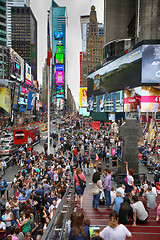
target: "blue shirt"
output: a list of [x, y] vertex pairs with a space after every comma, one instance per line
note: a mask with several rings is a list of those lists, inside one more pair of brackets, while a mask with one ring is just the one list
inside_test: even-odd
[[2, 179], [0, 183], [0, 190], [5, 190], [4, 184], [4, 180]]
[[[72, 228], [69, 235], [69, 240], [85, 240], [85, 239], [82, 234], [83, 233], [79, 232], [80, 236], [77, 235], [75, 238], [72, 236], [73, 232]], [[89, 227], [85, 225], [84, 228], [84, 232], [86, 236], [86, 240], [90, 240], [90, 236]]]
[[120, 206], [123, 201], [123, 198], [119, 196], [115, 198], [114, 201], [113, 210], [117, 212], [118, 214], [119, 212]]
[[25, 202], [27, 199], [27, 195], [20, 194], [18, 198], [19, 201], [21, 202]]

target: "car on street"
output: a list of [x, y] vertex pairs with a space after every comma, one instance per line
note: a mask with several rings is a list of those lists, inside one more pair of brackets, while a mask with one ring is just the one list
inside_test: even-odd
[[7, 146], [14, 145], [14, 144], [13, 140], [3, 140], [1, 143], [2, 146]]
[[0, 142], [8, 140], [13, 141], [13, 135], [11, 134], [6, 134], [0, 137]]
[[15, 145], [11, 145], [9, 146], [0, 146], [0, 156], [11, 155], [16, 152], [17, 149]]

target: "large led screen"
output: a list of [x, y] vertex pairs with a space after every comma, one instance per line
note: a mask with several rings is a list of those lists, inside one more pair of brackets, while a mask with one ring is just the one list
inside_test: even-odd
[[30, 91], [29, 91], [28, 95], [27, 108], [27, 109], [32, 110], [33, 107], [35, 103], [36, 95], [34, 92]]
[[57, 109], [59, 110], [63, 110], [64, 106], [64, 99], [62, 98], [58, 98], [56, 99], [57, 103]]
[[57, 31], [55, 33], [54, 31], [54, 36], [55, 40], [62, 40], [63, 38], [63, 32]]
[[61, 54], [63, 54], [63, 46], [61, 45], [59, 46], [57, 46], [56, 53]]
[[30, 87], [31, 85], [31, 68], [26, 62], [25, 64], [25, 81]]
[[18, 102], [19, 105], [27, 105], [28, 95], [28, 89], [24, 87], [20, 86], [20, 94]]
[[84, 108], [82, 107], [81, 106], [79, 114], [85, 116], [89, 116], [90, 113], [87, 111], [87, 107]]
[[93, 97], [91, 97], [87, 99], [87, 110], [89, 111], [93, 111]]
[[64, 84], [64, 71], [57, 71], [56, 74], [56, 84]]
[[10, 113], [11, 115], [11, 89], [0, 87], [0, 113], [3, 115], [7, 115], [8, 117]]
[[127, 87], [134, 87], [140, 85], [141, 81], [141, 75], [142, 53], [142, 46], [141, 46], [115, 60], [110, 62], [103, 67], [89, 75], [87, 80], [87, 93], [88, 97], [95, 96], [103, 94], [107, 92], [114, 92], [122, 90], [126, 88]]
[[140, 109], [141, 111], [142, 112], [159, 112], [160, 110], [160, 87], [156, 86], [141, 86], [141, 87], [130, 89], [125, 90], [124, 93], [124, 112], [139, 112]]
[[63, 54], [61, 53], [57, 53], [56, 56], [56, 63], [59, 64], [63, 64]]
[[147, 84], [154, 83], [152, 84], [160, 83], [160, 45], [143, 45], [142, 60], [142, 83], [149, 83]]
[[64, 86], [60, 85], [58, 86], [56, 86], [56, 94], [63, 95], [64, 95]]
[[64, 68], [62, 64], [58, 64], [57, 66], [56, 64], [56, 71], [64, 71]]
[[123, 91], [119, 91], [119, 92], [108, 93], [106, 94], [97, 96], [97, 110], [95, 111], [100, 112], [123, 112], [123, 103], [124, 105], [123, 96]]
[[18, 105], [19, 91], [19, 86], [15, 86], [14, 95], [12, 108], [15, 109], [13, 110], [17, 109]]
[[87, 107], [87, 88], [86, 87], [84, 88], [80, 88], [80, 106], [83, 107]]
[[136, 88], [124, 90], [124, 112], [139, 112], [139, 111], [141, 108], [141, 87], [138, 87]]
[[11, 47], [10, 50], [10, 76], [13, 78], [23, 82], [24, 80], [24, 61]]

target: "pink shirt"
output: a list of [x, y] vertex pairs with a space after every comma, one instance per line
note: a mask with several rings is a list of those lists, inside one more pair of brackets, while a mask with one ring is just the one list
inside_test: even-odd
[[[76, 182], [76, 186], [80, 186], [78, 178], [76, 174], [75, 173], [74, 181]], [[84, 174], [82, 173], [77, 175], [82, 179], [82, 180], [86, 182], [86, 179]]]

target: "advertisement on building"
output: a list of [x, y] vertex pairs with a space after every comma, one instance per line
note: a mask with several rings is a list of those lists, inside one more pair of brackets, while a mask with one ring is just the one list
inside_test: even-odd
[[145, 45], [143, 46], [142, 59], [142, 83], [148, 83], [146, 84], [154, 83], [152, 84], [160, 83], [160, 45]]
[[57, 110], [63, 110], [64, 104], [64, 99], [62, 98], [57, 98]]
[[40, 94], [36, 93], [36, 111], [39, 111], [39, 95]]
[[24, 61], [11, 47], [10, 50], [10, 76], [13, 78], [18, 80], [19, 81], [23, 82], [24, 80]]
[[28, 95], [28, 91], [29, 93], [28, 89], [29, 88], [27, 88], [20, 86], [20, 94], [18, 102], [19, 105], [27, 105]]
[[83, 54], [84, 53], [80, 52], [80, 86], [81, 88], [82, 80], [82, 64]]
[[30, 87], [31, 85], [31, 68], [26, 62], [25, 65], [25, 83], [29, 85]]
[[63, 32], [59, 31], [55, 31], [54, 34], [55, 41], [56, 40], [62, 40], [63, 38]]
[[87, 88], [86, 87], [84, 88], [80, 88], [80, 106], [83, 107], [87, 107]]
[[159, 112], [160, 110], [160, 87], [143, 86], [142, 88], [141, 86], [141, 112]]
[[141, 87], [138, 87], [136, 88], [124, 90], [124, 112], [139, 112], [139, 111], [141, 108]]
[[19, 86], [15, 86], [14, 94], [13, 103], [13, 107], [12, 105], [13, 110], [16, 110], [18, 106], [19, 92]]
[[0, 114], [3, 115], [9, 116], [11, 113], [11, 89], [0, 87]]
[[60, 95], [64, 95], [64, 86], [60, 85], [58, 86], [56, 86], [56, 94]]
[[87, 111], [87, 107], [80, 107], [80, 111], [79, 114], [85, 116], [89, 116], [91, 114]]
[[64, 71], [57, 71], [56, 74], [56, 84], [64, 84]]
[[57, 45], [56, 52], [58, 54], [63, 54], [63, 46], [61, 45]]
[[31, 68], [32, 74], [34, 78], [34, 80], [37, 79], [37, 24], [36, 20], [31, 13], [30, 17], [31, 27], [31, 38], [30, 47], [31, 53], [31, 57], [30, 62], [31, 60], [31, 66], [30, 64]]
[[56, 64], [63, 64], [63, 59], [64, 55], [59, 53], [57, 54], [56, 55]]
[[33, 107], [35, 103], [36, 95], [34, 92], [30, 91], [29, 90], [28, 96], [27, 109], [32, 110]]
[[93, 111], [93, 97], [91, 97], [87, 99], [87, 110], [89, 111]]
[[64, 66], [61, 64], [57, 65], [56, 66], [56, 71], [64, 71]]

